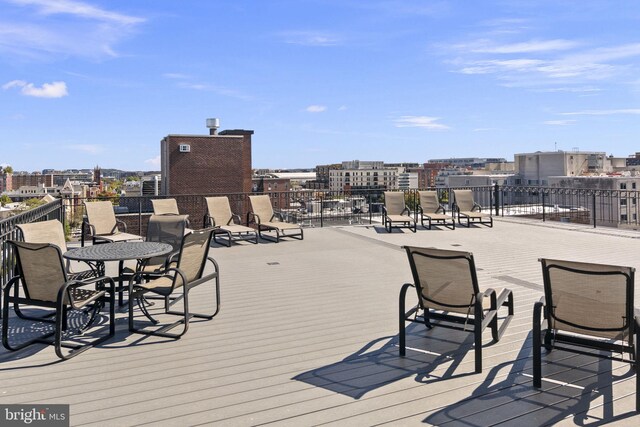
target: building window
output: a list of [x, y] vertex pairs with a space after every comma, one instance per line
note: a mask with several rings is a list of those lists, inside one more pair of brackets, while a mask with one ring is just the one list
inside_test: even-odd
[[620, 206], [626, 206], [627, 204], [627, 199], [620, 199]]
[[636, 182], [633, 182], [632, 185], [632, 189], [636, 189]]
[[626, 183], [620, 183], [620, 188], [621, 190], [625, 190], [627, 187]]
[[620, 216], [620, 220], [624, 222], [627, 222], [627, 214], [621, 214]]

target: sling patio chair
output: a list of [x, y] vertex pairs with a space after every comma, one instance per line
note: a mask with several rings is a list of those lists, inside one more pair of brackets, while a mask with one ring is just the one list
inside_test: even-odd
[[220, 197], [205, 197], [207, 208], [207, 212], [204, 217], [204, 227], [214, 227], [213, 241], [217, 243], [221, 243], [216, 239], [216, 235], [225, 235], [227, 246], [230, 247], [233, 241], [238, 241], [245, 240], [257, 244], [258, 242], [258, 234], [255, 228], [248, 227], [240, 224], [241, 220], [239, 215], [232, 213], [228, 197], [224, 196]]
[[[212, 227], [203, 230], [193, 231], [184, 236], [175, 264], [161, 273], [153, 275], [143, 272], [138, 272], [132, 276], [129, 282], [129, 328], [131, 332], [177, 339], [184, 335], [187, 331], [189, 326], [189, 320], [193, 317], [211, 320], [220, 311], [219, 266], [213, 258], [208, 257], [209, 248], [213, 233]], [[168, 302], [173, 293], [182, 293], [164, 306], [164, 313], [181, 316], [179, 320], [153, 330], [146, 328], [136, 328], [133, 317], [134, 307], [135, 301], [142, 312], [155, 326], [159, 323], [148, 311], [144, 301], [144, 296], [148, 293], [153, 293], [162, 297]], [[213, 314], [206, 314], [190, 313], [189, 308], [189, 291], [195, 287], [214, 280], [215, 288], [216, 309]], [[183, 300], [183, 311], [172, 311], [170, 307], [179, 302]], [[167, 332], [180, 324], [184, 325], [182, 331], [178, 333]], [[213, 272], [204, 273], [208, 261], [212, 264]]]
[[[142, 236], [127, 233], [126, 223], [116, 219], [112, 203], [109, 201], [97, 201], [95, 202], [84, 202], [85, 208], [86, 218], [83, 222], [82, 229], [82, 246], [84, 246], [85, 229], [88, 227], [93, 244], [137, 240], [141, 240]], [[121, 227], [122, 231], [118, 228]]]
[[[634, 268], [618, 266], [548, 259], [539, 259], [542, 266], [544, 289], [544, 297], [534, 305], [533, 320], [533, 383], [535, 388], [542, 388], [542, 364], [541, 345], [549, 352], [555, 349], [630, 363], [635, 370], [636, 376], [636, 411], [640, 413], [640, 353], [638, 347], [640, 343], [640, 320], [634, 313]], [[585, 352], [584, 348], [600, 350], [598, 352]], [[629, 358], [624, 358], [625, 353], [629, 354]], [[612, 353], [620, 353], [619, 357]]]
[[[89, 348], [97, 345], [114, 336], [115, 332], [115, 312], [114, 283], [112, 279], [104, 276], [81, 280], [69, 280], [65, 268], [60, 247], [50, 244], [7, 241], [8, 245], [16, 252], [17, 275], [11, 279], [4, 289], [2, 341], [5, 348], [14, 351], [24, 348], [34, 343], [53, 344], [58, 357], [65, 360], [80, 354]], [[80, 336], [84, 334], [97, 318], [98, 312], [104, 307], [105, 303], [109, 303], [109, 332], [105, 335], [83, 344], [72, 343], [68, 322], [68, 314], [70, 310], [78, 310], [89, 316], [89, 320], [80, 329]], [[17, 328], [10, 328], [9, 308], [11, 304], [19, 318], [40, 322], [53, 323], [55, 327], [53, 332], [47, 332], [42, 335], [16, 345], [9, 343], [9, 330], [13, 331]], [[55, 319], [28, 316], [21, 312], [20, 305], [50, 309], [54, 309]], [[63, 348], [70, 348], [70, 351], [63, 351]], [[22, 324], [18, 330], [24, 329]]]
[[[24, 224], [18, 224], [17, 227], [21, 232], [23, 241], [29, 243], [49, 243], [58, 247], [63, 254], [68, 250], [62, 223], [58, 220], [49, 220]], [[93, 263], [87, 263], [91, 269], [80, 271], [74, 271], [71, 265], [70, 260], [66, 260], [65, 267], [69, 279], [74, 279], [81, 280], [99, 275], [95, 266]]]
[[[269, 195], [255, 195], [249, 197], [251, 206], [251, 210], [247, 215], [247, 226], [252, 223], [256, 223], [259, 237], [268, 240], [279, 242], [280, 238], [290, 237], [303, 240], [303, 230], [300, 225], [284, 222], [281, 213], [274, 213]], [[272, 235], [263, 234], [266, 232], [275, 232], [275, 239]]]
[[[152, 199], [151, 201], [154, 213], [154, 215], [180, 215], [176, 199], [174, 198], [168, 198], [164, 199]], [[187, 223], [185, 230], [185, 234], [191, 231], [188, 215], [183, 215], [186, 219]]]
[[415, 233], [417, 228], [414, 218], [410, 216], [410, 212], [405, 203], [404, 192], [384, 192], [383, 220], [383, 224], [386, 230], [390, 233], [392, 232], [392, 227], [401, 228], [408, 228]]
[[[446, 209], [439, 203], [437, 191], [418, 191], [419, 202], [417, 209], [420, 216], [422, 226], [431, 229], [432, 224], [442, 225], [455, 231], [455, 218], [451, 215], [446, 215]], [[425, 218], [428, 224], [429, 225], [425, 226]]]
[[493, 219], [491, 215], [491, 210], [489, 210], [489, 214], [482, 213], [482, 207], [474, 201], [472, 190], [454, 190], [455, 210], [457, 212], [458, 224], [462, 224], [461, 219], [466, 219], [466, 227], [470, 227], [470, 223], [478, 223], [489, 227], [493, 227]]
[[[423, 323], [429, 329], [435, 326], [440, 326], [467, 331], [467, 324], [471, 324], [474, 337], [475, 363], [475, 373], [482, 373], [482, 334], [486, 327], [490, 327], [493, 340], [497, 342], [502, 336], [513, 316], [514, 310], [513, 294], [509, 289], [503, 289], [499, 292], [493, 289], [480, 290], [477, 278], [473, 255], [468, 252], [405, 246], [414, 282], [405, 284], [401, 288], [399, 304], [399, 354], [404, 357], [406, 350], [405, 325], [406, 321]], [[405, 307], [406, 301], [406, 294], [412, 286], [417, 292], [418, 304], [407, 311]], [[502, 324], [498, 326], [498, 312], [501, 307], [507, 307], [508, 315], [502, 320]]]

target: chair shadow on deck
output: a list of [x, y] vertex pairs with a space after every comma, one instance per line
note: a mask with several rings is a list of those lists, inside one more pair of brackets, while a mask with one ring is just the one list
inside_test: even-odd
[[[338, 362], [302, 373], [292, 379], [357, 399], [372, 391], [408, 377], [415, 376], [415, 381], [421, 383], [433, 383], [452, 378], [474, 375], [473, 363], [468, 364], [470, 368], [460, 367], [464, 354], [473, 349], [473, 336], [467, 333], [456, 333], [446, 329], [445, 334], [438, 334], [431, 330], [425, 338], [425, 328], [420, 325], [408, 325], [407, 330], [407, 352], [405, 358], [399, 357], [398, 336], [382, 337], [370, 342], [353, 354]], [[448, 365], [443, 373], [434, 373], [444, 366]], [[427, 348], [423, 343], [428, 341], [428, 351], [421, 350]]]
[[[73, 334], [72, 331], [76, 331], [87, 323], [88, 314], [77, 311], [71, 311], [68, 315], [68, 331], [62, 334], [65, 341], [79, 343], [85, 339], [92, 340], [104, 333], [104, 328], [109, 328], [109, 317], [101, 313], [97, 314], [96, 318], [91, 327], [81, 335]], [[8, 332], [8, 339], [11, 345], [23, 342], [51, 333], [55, 330], [55, 326], [50, 322], [21, 319], [12, 312]], [[39, 346], [37, 343], [15, 351], [11, 351], [0, 345], [0, 372], [56, 364], [65, 361], [61, 359], [57, 359], [40, 363], [15, 367], [3, 368], [1, 364], [28, 358], [42, 351], [53, 347], [43, 343]], [[34, 308], [22, 309], [23, 314], [34, 317], [45, 317], [50, 311]], [[96, 345], [97, 348], [109, 345], [113, 340]]]
[[[610, 360], [584, 355], [580, 355], [557, 350], [545, 355], [545, 359], [551, 363], [544, 364], [545, 379], [542, 390], [534, 389], [532, 382], [532, 341], [530, 332], [515, 360], [493, 366], [470, 395], [428, 415], [423, 422], [429, 425], [466, 426], [511, 425], [552, 425], [572, 416], [572, 422], [576, 425], [598, 426], [636, 416], [634, 411], [614, 414], [614, 398], [612, 387], [613, 380], [620, 381], [634, 376], [634, 371], [626, 366], [614, 368]], [[455, 396], [457, 390], [453, 389], [448, 392]]]

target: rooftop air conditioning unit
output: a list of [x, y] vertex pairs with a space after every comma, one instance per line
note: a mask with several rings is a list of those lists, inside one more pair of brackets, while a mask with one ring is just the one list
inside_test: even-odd
[[190, 152], [190, 145], [186, 144], [180, 144], [179, 148], [179, 152]]

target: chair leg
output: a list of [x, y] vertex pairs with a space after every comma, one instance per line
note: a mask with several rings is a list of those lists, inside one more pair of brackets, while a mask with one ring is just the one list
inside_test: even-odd
[[474, 336], [475, 370], [476, 373], [482, 373], [482, 301], [477, 299], [474, 305]]
[[542, 345], [541, 340], [541, 314], [543, 307], [543, 302], [537, 302], [534, 304], [533, 317], [533, 386], [537, 388], [541, 388], [541, 349]]
[[399, 301], [399, 355], [403, 357], [406, 355], [406, 294], [408, 289], [414, 285], [408, 283], [403, 285], [400, 292]]

